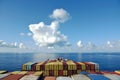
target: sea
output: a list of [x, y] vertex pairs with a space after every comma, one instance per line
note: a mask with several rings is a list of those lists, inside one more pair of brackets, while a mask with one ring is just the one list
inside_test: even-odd
[[0, 53], [0, 70], [4, 70], [11, 71], [21, 70], [22, 68], [22, 64], [29, 62], [39, 62], [44, 61], [48, 59], [55, 59], [60, 57], [61, 58], [66, 59], [70, 59], [75, 61], [88, 62], [94, 62], [99, 64], [101, 72], [102, 71], [111, 71], [120, 70], [120, 54], [118, 51], [117, 53], [113, 52], [114, 53]]

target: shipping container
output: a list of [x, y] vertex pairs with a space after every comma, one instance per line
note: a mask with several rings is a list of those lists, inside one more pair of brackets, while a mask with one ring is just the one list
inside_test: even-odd
[[39, 76], [37, 76], [30, 74], [31, 75], [26, 75], [24, 76], [20, 79], [18, 80], [38, 80], [39, 78]]
[[68, 70], [68, 66], [66, 62], [63, 62], [63, 70]]
[[11, 74], [7, 73], [4, 73], [6, 74], [0, 74], [0, 80], [5, 77]]
[[25, 74], [29, 71], [14, 71], [12, 72], [10, 73], [12, 74]]
[[40, 71], [41, 69], [41, 67], [40, 69], [41, 65], [45, 62], [40, 62], [36, 64], [36, 71]]
[[87, 76], [92, 80], [111, 80], [109, 78], [102, 76], [104, 75], [96, 74], [88, 74]]
[[13, 74], [17, 74], [22, 71], [14, 71], [10, 73]]
[[80, 66], [81, 64], [81, 70], [86, 70], [86, 65], [85, 64], [81, 62], [77, 62]]
[[36, 72], [34, 71], [27, 71], [26, 75], [34, 74]]
[[32, 70], [32, 65], [36, 63], [29, 62], [24, 64], [23, 63], [22, 70], [29, 70], [27, 71]]
[[43, 72], [41, 71], [37, 71], [33, 74], [36, 76], [43, 76]]
[[117, 74], [115, 72], [103, 71], [100, 73], [105, 74]]
[[92, 62], [88, 62], [88, 63], [96, 65], [95, 66], [95, 70], [99, 70], [99, 64], [97, 63]]
[[58, 62], [58, 70], [63, 70], [63, 62]]
[[70, 77], [64, 77], [60, 76], [62, 77], [57, 77], [56, 80], [72, 80], [72, 78]]
[[45, 66], [45, 70], [50, 70], [52, 67], [51, 68], [50, 63], [46, 63]]
[[80, 74], [84, 74], [85, 75], [89, 74], [89, 72], [85, 71], [81, 71]]
[[2, 70], [0, 70], [0, 74], [6, 73], [8, 71]]
[[10, 75], [8, 75], [8, 76], [1, 79], [2, 80], [18, 80], [24, 76], [23, 74], [13, 74], [15, 75], [12, 74]]
[[68, 66], [68, 70], [77, 70], [77, 66], [76, 65], [72, 60], [69, 60], [66, 62]]
[[49, 76], [54, 76], [54, 70], [49, 70]]
[[31, 69], [32, 71], [36, 71], [36, 64], [38, 63], [33, 63], [35, 64], [31, 65]]
[[81, 71], [82, 70], [77, 70], [77, 74], [79, 74]]
[[75, 75], [73, 75], [70, 77], [74, 80], [92, 80], [90, 78], [85, 75], [79, 74]]
[[73, 71], [71, 70], [67, 70], [67, 75], [72, 75], [73, 73]]
[[69, 75], [67, 73], [67, 70], [63, 70], [63, 75], [65, 76]]
[[45, 70], [43, 74], [45, 76], [49, 76], [49, 70]]
[[116, 70], [115, 73], [120, 74], [120, 70]]
[[58, 76], [58, 70], [55, 70], [54, 72], [54, 76]]
[[81, 70], [82, 68], [82, 66], [77, 62], [75, 62], [76, 66], [77, 66], [77, 70]]
[[105, 74], [103, 75], [111, 80], [120, 80], [120, 76], [116, 74]]
[[53, 77], [49, 76], [47, 77], [45, 77], [44, 80], [56, 80], [56, 77], [51, 76]]
[[88, 62], [77, 62], [70, 60], [64, 60], [58, 59], [60, 60], [48, 60], [43, 62], [33, 63], [30, 62], [23, 65], [23, 70], [32, 71], [43, 71], [43, 74], [47, 76], [54, 76], [65, 75], [69, 75], [76, 74], [82, 71], [93, 72], [94, 71], [95, 72], [99, 72], [99, 68], [97, 64], [96, 63]]
[[59, 70], [58, 73], [59, 76], [63, 76], [63, 70]]

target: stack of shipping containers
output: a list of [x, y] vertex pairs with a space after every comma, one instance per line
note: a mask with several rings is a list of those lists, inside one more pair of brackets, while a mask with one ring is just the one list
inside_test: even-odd
[[65, 76], [69, 75], [78, 74], [82, 71], [93, 72], [99, 72], [99, 65], [95, 63], [91, 62], [77, 62], [70, 60], [64, 61], [66, 60], [48, 60], [44, 62], [33, 63], [31, 62], [24, 64], [23, 63], [22, 70], [25, 71], [43, 71], [44, 76]]

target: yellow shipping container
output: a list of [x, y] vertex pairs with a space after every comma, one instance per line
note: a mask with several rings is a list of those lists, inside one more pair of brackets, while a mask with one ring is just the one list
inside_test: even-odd
[[82, 66], [82, 70], [86, 70], [86, 65], [85, 64], [81, 62], [76, 62]]
[[0, 74], [6, 73], [8, 71], [2, 70], [0, 70]]
[[63, 63], [62, 62], [58, 62], [58, 70], [63, 70]]
[[49, 64], [49, 70], [52, 70], [52, 66], [53, 65]]
[[58, 67], [58, 63], [56, 62], [53, 62], [49, 63], [49, 70], [58, 70], [59, 68]]
[[49, 76], [49, 71], [47, 70], [45, 70], [43, 74], [45, 76]]
[[26, 68], [26, 64], [23, 64], [22, 66], [22, 70], [28, 70]]
[[29, 66], [33, 64], [32, 62], [28, 62], [22, 65], [22, 70], [27, 70], [27, 66], [29, 65]]
[[70, 60], [66, 62], [68, 66], [68, 70], [76, 70], [77, 68], [76, 64], [72, 61]]
[[55, 70], [54, 72], [54, 76], [58, 76], [58, 70]]
[[79, 74], [81, 71], [82, 70], [77, 70], [77, 74]]
[[69, 75], [67, 73], [67, 70], [63, 70], [63, 75], [65, 76]]
[[13, 71], [15, 72], [11, 72], [11, 74], [26, 74], [28, 72], [26, 71]]
[[53, 62], [51, 63], [50, 64], [51, 69], [49, 70], [54, 70], [54, 63]]
[[86, 70], [86, 72], [90, 72], [90, 70]]
[[22, 71], [17, 74], [26, 74], [28, 72], [26, 71]]
[[40, 76], [44, 73], [41, 71], [37, 71], [33, 74], [36, 76]]
[[58, 63], [56, 63], [58, 62], [54, 63], [53, 67], [54, 65], [54, 70], [58, 70]]
[[45, 70], [50, 70], [50, 66], [49, 63], [46, 63], [45, 66]]
[[14, 71], [12, 72], [10, 73], [12, 74], [17, 74], [21, 71]]
[[44, 62], [40, 62], [36, 64], [36, 70], [39, 71], [40, 69], [40, 65], [44, 64], [42, 63]]

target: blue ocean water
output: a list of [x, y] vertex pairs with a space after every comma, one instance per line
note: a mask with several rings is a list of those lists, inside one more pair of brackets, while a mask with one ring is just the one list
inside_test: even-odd
[[10, 71], [21, 70], [22, 66], [22, 64], [23, 64], [27, 62], [35, 62], [44, 61], [48, 59], [55, 59], [59, 57], [64, 58], [70, 59], [76, 61], [91, 61], [99, 64], [100, 66], [100, 70], [104, 70], [111, 71], [120, 70], [120, 53], [0, 53], [0, 70], [6, 70]]

